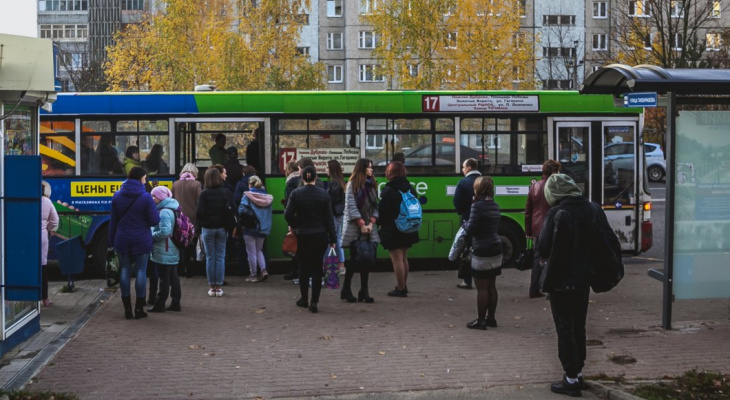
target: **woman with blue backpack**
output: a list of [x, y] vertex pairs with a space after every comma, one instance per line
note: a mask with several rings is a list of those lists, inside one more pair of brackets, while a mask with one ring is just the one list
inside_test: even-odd
[[385, 175], [388, 181], [381, 191], [381, 199], [378, 205], [381, 243], [386, 250], [388, 250], [395, 274], [397, 285], [393, 291], [389, 292], [387, 296], [398, 297], [407, 297], [408, 290], [407, 281], [409, 271], [408, 252], [411, 246], [419, 241], [418, 231], [420, 227], [421, 215], [420, 205], [417, 199], [417, 194], [406, 177], [406, 168], [402, 162], [391, 162], [386, 169]]
[[[150, 192], [159, 212], [161, 222], [152, 228], [153, 249], [150, 258], [150, 265], [157, 270], [159, 278], [159, 289], [157, 293], [155, 304], [146, 311], [151, 312], [181, 311], [180, 301], [181, 297], [181, 290], [179, 276], [177, 272], [177, 267], [179, 263], [180, 251], [178, 247], [172, 240], [173, 233], [176, 228], [177, 214], [180, 210], [178, 201], [172, 197], [172, 193], [167, 187], [157, 186]], [[165, 305], [169, 294], [171, 294], [171, 305], [166, 310]]]
[[242, 196], [238, 211], [241, 216], [241, 222], [243, 229], [243, 240], [245, 244], [250, 274], [246, 281], [251, 282], [257, 282], [266, 280], [268, 276], [263, 248], [265, 239], [271, 231], [272, 223], [272, 208], [273, 196], [267, 193], [260, 178], [255, 175], [251, 175], [248, 179], [249, 190], [245, 191]]

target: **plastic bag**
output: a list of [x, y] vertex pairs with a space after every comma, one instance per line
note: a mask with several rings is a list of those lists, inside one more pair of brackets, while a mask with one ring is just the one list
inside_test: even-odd
[[340, 285], [339, 278], [339, 258], [334, 247], [329, 247], [329, 249], [325, 256], [323, 261], [323, 265], [324, 287], [331, 289], [339, 289]]
[[202, 242], [202, 236], [198, 236], [198, 239], [196, 245], [196, 258], [195, 256], [196, 261], [205, 261], [206, 257], [205, 256], [204, 246]]
[[459, 257], [459, 256], [463, 251], [465, 246], [466, 240], [466, 232], [464, 228], [460, 227], [455, 236], [454, 241], [451, 247], [448, 258], [451, 261], [456, 261]]
[[119, 258], [115, 251], [111, 250], [107, 252], [106, 261], [106, 283], [109, 288], [116, 286], [120, 281], [120, 277]]

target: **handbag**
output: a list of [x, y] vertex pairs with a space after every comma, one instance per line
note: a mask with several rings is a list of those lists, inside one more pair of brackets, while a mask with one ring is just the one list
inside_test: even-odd
[[458, 279], [467, 279], [471, 277], [471, 257], [472, 253], [471, 248], [472, 247], [465, 245], [458, 257], [456, 261], [458, 262], [458, 273], [457, 275]]
[[351, 242], [350, 245], [351, 267], [356, 271], [366, 271], [375, 265], [376, 257], [377, 243], [369, 240], [369, 233], [367, 239], [362, 239], [362, 235], [361, 231], [358, 235], [358, 239]]
[[533, 241], [531, 238], [527, 240], [527, 244], [526, 249], [522, 250], [519, 254], [515, 261], [515, 268], [520, 271], [531, 270], [534, 260], [534, 254]]
[[283, 241], [282, 246], [282, 251], [285, 256], [295, 257], [297, 252], [297, 238], [293, 231], [289, 231], [286, 235]]
[[339, 258], [335, 250], [335, 248], [330, 246], [324, 258], [323, 263], [323, 267], [324, 287], [331, 289], [337, 289], [340, 287], [339, 276]]
[[456, 234], [449, 253], [448, 259], [451, 261], [456, 261], [465, 248], [466, 240], [466, 232], [464, 228], [460, 227]]

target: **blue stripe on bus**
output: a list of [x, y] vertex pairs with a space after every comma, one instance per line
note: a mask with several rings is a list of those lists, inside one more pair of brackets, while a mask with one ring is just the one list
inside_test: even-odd
[[167, 94], [163, 93], [137, 94], [126, 94], [121, 96], [117, 93], [113, 94], [86, 95], [82, 96], [60, 94], [53, 104], [51, 113], [41, 110], [42, 115], [67, 114], [78, 114], [81, 109], [84, 115], [129, 114], [179, 114], [198, 113], [198, 108], [194, 94]]

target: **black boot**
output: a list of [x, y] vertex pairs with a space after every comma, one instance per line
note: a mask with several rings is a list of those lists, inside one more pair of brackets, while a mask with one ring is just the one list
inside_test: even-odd
[[165, 303], [160, 301], [162, 299], [158, 299], [154, 306], [147, 309], [147, 312], [158, 313], [162, 313], [166, 311], [165, 307]]
[[342, 288], [340, 296], [341, 300], [345, 300], [349, 303], [355, 303], [357, 300], [352, 293], [351, 289], [348, 285], [348, 287], [344, 287]]
[[125, 314], [125, 318], [128, 319], [132, 319], [133, 317], [132, 307], [131, 302], [131, 297], [129, 296], [122, 296], [122, 300], [124, 308]]
[[374, 298], [370, 297], [368, 292], [368, 288], [363, 290], [359, 291], [358, 296], [358, 301], [361, 302], [370, 303], [374, 303]]
[[139, 319], [147, 317], [147, 313], [144, 310], [145, 302], [145, 298], [143, 297], [139, 297], [135, 299], [137, 300], [136, 301], [134, 313], [134, 317], [135, 319]]

